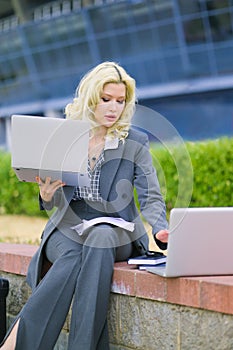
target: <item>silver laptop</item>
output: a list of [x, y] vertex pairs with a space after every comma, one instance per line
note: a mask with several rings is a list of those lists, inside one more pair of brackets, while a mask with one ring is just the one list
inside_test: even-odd
[[36, 176], [40, 176], [43, 180], [48, 176], [52, 181], [60, 179], [68, 185], [75, 186], [90, 186], [90, 181], [87, 170], [88, 162], [88, 154], [89, 132], [90, 126], [88, 122], [84, 121], [44, 117], [17, 115], [13, 115], [11, 119], [11, 152], [12, 160], [11, 164], [19, 180], [27, 182], [35, 182]]
[[190, 276], [213, 275], [233, 275], [233, 256], [232, 252], [233, 242], [233, 207], [210, 207], [208, 208], [175, 208], [171, 210], [170, 221], [170, 233], [168, 242], [167, 257], [166, 264], [153, 267], [148, 267], [146, 271], [166, 277]]

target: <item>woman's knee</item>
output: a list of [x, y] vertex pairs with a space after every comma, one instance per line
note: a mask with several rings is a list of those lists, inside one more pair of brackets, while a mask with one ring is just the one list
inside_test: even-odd
[[102, 224], [91, 228], [86, 234], [86, 238], [84, 244], [84, 245], [99, 248], [116, 248], [130, 243], [130, 239], [126, 231], [120, 228], [111, 226], [111, 225], [106, 224]]
[[65, 255], [73, 255], [74, 257], [78, 255], [77, 253], [81, 251], [82, 247], [79, 243], [75, 242], [63, 235], [60, 231], [57, 230], [53, 232], [53, 233], [49, 238], [46, 244], [45, 249], [45, 253], [48, 260], [53, 263], [59, 258]]

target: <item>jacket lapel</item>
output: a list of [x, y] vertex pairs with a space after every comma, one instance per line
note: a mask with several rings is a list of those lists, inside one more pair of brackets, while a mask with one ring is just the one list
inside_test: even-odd
[[107, 200], [116, 174], [121, 162], [123, 154], [124, 148], [124, 144], [120, 143], [119, 147], [116, 149], [105, 150], [105, 159], [103, 164], [102, 164], [100, 180], [100, 191], [101, 195], [104, 200]]

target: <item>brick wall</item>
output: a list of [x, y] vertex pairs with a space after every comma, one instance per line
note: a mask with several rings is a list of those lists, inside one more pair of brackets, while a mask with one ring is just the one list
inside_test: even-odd
[[[116, 263], [115, 266], [109, 310], [109, 327], [111, 346], [111, 350], [161, 350], [181, 350], [233, 350], [233, 276], [174, 278], [163, 278], [144, 271], [139, 271], [133, 266], [129, 266], [125, 263]], [[18, 312], [30, 294], [30, 290], [25, 281], [25, 275], [32, 255], [38, 247], [34, 246], [0, 243], [0, 275], [10, 280], [10, 291], [7, 300], [7, 310], [9, 323]], [[68, 336], [70, 314], [67, 319], [55, 350], [65, 350]]]

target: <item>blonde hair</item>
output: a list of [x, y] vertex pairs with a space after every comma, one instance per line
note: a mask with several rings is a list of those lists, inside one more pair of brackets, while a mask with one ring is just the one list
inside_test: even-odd
[[89, 120], [93, 127], [97, 126], [94, 113], [96, 107], [99, 102], [105, 85], [109, 83], [125, 84], [126, 88], [126, 94], [125, 107], [120, 118], [112, 127], [108, 129], [108, 136], [113, 138], [117, 136], [121, 140], [127, 137], [132, 117], [134, 113], [136, 100], [135, 93], [135, 80], [120, 66], [114, 62], [103, 62], [88, 72], [81, 80], [76, 90], [76, 96], [73, 100], [73, 102], [68, 104], [65, 108], [65, 114], [67, 119], [76, 119]]

